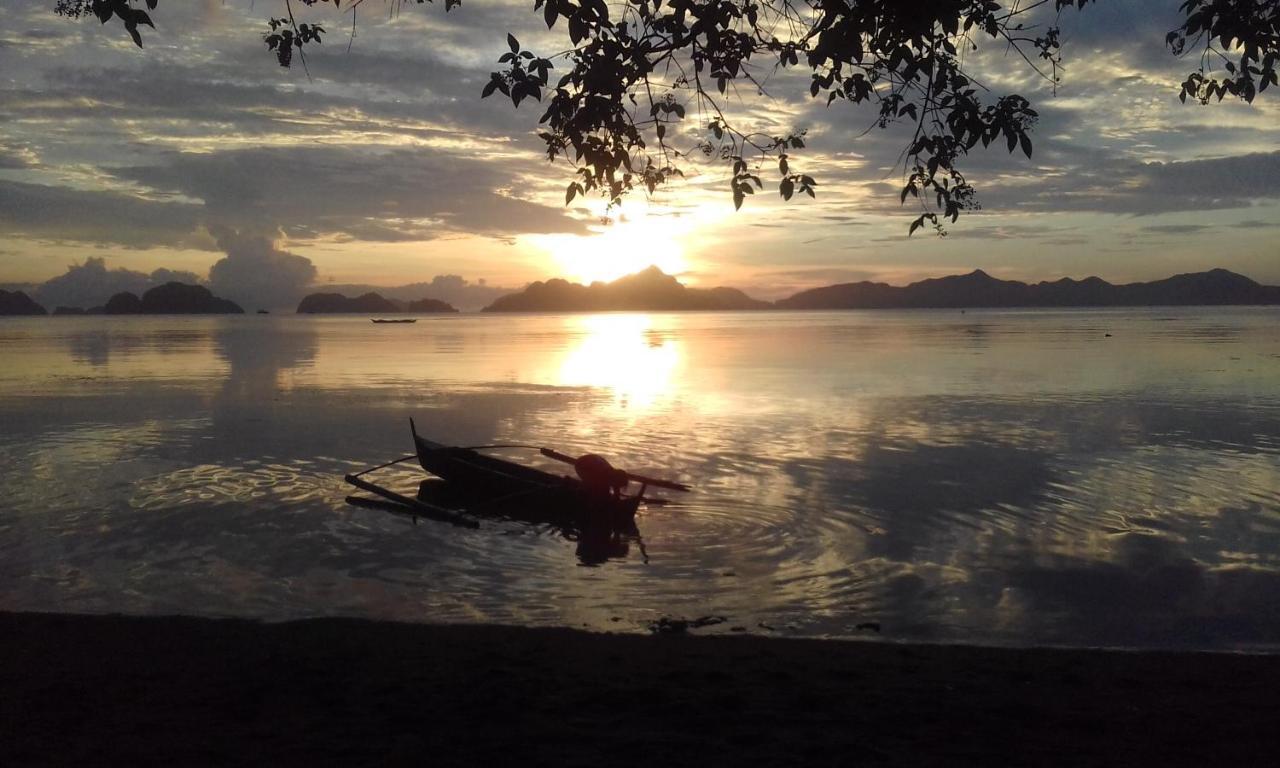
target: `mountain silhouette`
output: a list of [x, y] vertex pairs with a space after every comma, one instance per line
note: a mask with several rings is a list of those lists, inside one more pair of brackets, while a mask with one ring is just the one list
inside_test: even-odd
[[522, 291], [502, 297], [483, 310], [487, 312], [586, 311], [639, 310], [648, 311], [770, 309], [772, 304], [750, 298], [740, 290], [729, 288], [696, 289], [684, 286], [675, 277], [665, 274], [655, 265], [608, 283], [596, 282], [589, 285], [574, 283], [559, 278], [531, 284]]
[[458, 275], [437, 275], [430, 280], [394, 286], [363, 284], [324, 284], [323, 292], [341, 294], [345, 296], [358, 296], [372, 292], [393, 301], [409, 302], [418, 297], [431, 297], [463, 311], [477, 311], [504, 295], [515, 292], [517, 288], [489, 285], [484, 279], [468, 280]]
[[10, 291], [0, 290], [0, 315], [47, 315], [47, 310], [28, 296], [22, 291]]
[[296, 311], [301, 314], [349, 313], [358, 314], [381, 314], [407, 312], [416, 313], [448, 313], [457, 312], [456, 308], [445, 302], [429, 298], [410, 301], [400, 301], [388, 299], [377, 293], [369, 292], [351, 299], [339, 293], [319, 293], [311, 294], [303, 298]]
[[[965, 274], [926, 279], [902, 286], [866, 281], [832, 285], [802, 291], [772, 304], [754, 299], [735, 288], [692, 289], [653, 266], [608, 283], [577, 284], [559, 278], [531, 283], [522, 291], [502, 296], [482, 310], [488, 312], [580, 312], [622, 310], [645, 311], [795, 309], [971, 308], [1268, 305], [1280, 304], [1280, 286], [1265, 286], [1247, 277], [1222, 268], [1182, 274], [1160, 280], [1115, 285], [1097, 277], [1026, 283], [995, 278], [980, 269]], [[105, 306], [88, 309], [85, 314], [187, 314], [242, 313], [242, 309], [233, 302], [216, 297], [205, 287], [172, 282], [147, 290], [141, 298], [130, 292], [116, 293]], [[338, 293], [317, 293], [306, 296], [296, 309], [300, 313], [419, 313], [458, 312], [450, 303], [428, 298], [412, 301], [389, 299], [371, 291], [352, 299]], [[0, 315], [40, 315], [48, 312], [23, 292], [0, 290]], [[82, 314], [73, 308], [59, 307], [55, 314]]]
[[109, 299], [102, 312], [109, 314], [243, 314], [243, 309], [234, 302], [214, 296], [206, 287], [175, 282], [169, 282], [146, 291], [141, 298], [130, 292], [117, 293]]
[[1222, 269], [1214, 269], [1206, 272], [1182, 274], [1158, 281], [1114, 285], [1095, 276], [1079, 281], [1068, 278], [1031, 284], [997, 279], [980, 270], [965, 274], [923, 280], [901, 287], [867, 281], [834, 285], [807, 290], [776, 302], [777, 307], [787, 309], [810, 309], [1068, 307], [1195, 305], [1251, 305], [1280, 304], [1280, 287], [1264, 286], [1244, 276]]

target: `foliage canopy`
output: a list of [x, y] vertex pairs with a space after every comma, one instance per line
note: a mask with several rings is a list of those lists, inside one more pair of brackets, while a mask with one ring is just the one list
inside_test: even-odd
[[[974, 189], [960, 169], [964, 157], [981, 144], [1032, 155], [1031, 133], [1039, 116], [1026, 98], [1016, 94], [995, 95], [964, 68], [964, 55], [992, 42], [1016, 52], [1028, 68], [1052, 83], [1058, 83], [1061, 48], [1057, 24], [1032, 24], [1032, 12], [1080, 10], [1097, 0], [623, 0], [531, 0], [548, 28], [566, 32], [568, 48], [544, 56], [524, 48], [514, 34], [480, 96], [503, 95], [516, 107], [529, 100], [543, 103], [539, 134], [549, 159], [567, 158], [575, 172], [566, 190], [566, 204], [581, 194], [600, 193], [613, 205], [638, 187], [651, 192], [682, 172], [682, 161], [698, 154], [725, 164], [735, 207], [763, 187], [763, 167], [777, 165], [774, 180], [783, 199], [815, 194], [816, 180], [796, 170], [790, 152], [805, 147], [804, 131], [775, 135], [755, 131], [734, 106], [767, 93], [767, 83], [782, 69], [807, 73], [809, 94], [830, 106], [839, 101], [874, 105], [874, 128], [904, 123], [912, 134], [900, 158], [905, 180], [899, 199], [915, 198], [921, 208], [909, 231], [929, 224], [943, 234], [942, 222], [978, 205]], [[1276, 64], [1280, 56], [1280, 0], [1185, 0], [1179, 8], [1180, 23], [1164, 40], [1175, 56], [1198, 51], [1199, 65], [1181, 84], [1180, 98], [1207, 104], [1230, 95], [1248, 102], [1277, 82]], [[323, 26], [296, 22], [293, 5], [326, 5], [353, 11], [366, 0], [279, 0], [283, 15], [269, 19], [264, 41], [281, 66], [290, 66], [296, 50], [305, 67], [305, 46], [322, 42]], [[58, 14], [118, 21], [140, 47], [139, 26], [154, 27], [149, 12], [158, 0], [57, 0]], [[397, 11], [409, 0], [390, 0]], [[462, 0], [443, 0], [448, 11]]]

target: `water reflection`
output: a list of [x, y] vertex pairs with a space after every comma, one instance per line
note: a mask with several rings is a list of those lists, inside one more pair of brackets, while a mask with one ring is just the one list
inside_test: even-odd
[[619, 313], [577, 316], [570, 318], [568, 332], [574, 342], [561, 359], [555, 382], [558, 386], [604, 388], [612, 394], [612, 408], [633, 413], [652, 409], [671, 395], [673, 381], [679, 373], [683, 361], [680, 341], [666, 331], [648, 314]]
[[[733, 624], [804, 634], [853, 634], [858, 622], [879, 621], [887, 637], [990, 642], [1280, 648], [1280, 347], [1274, 310], [1178, 310], [1122, 312], [662, 314], [432, 318], [390, 333], [359, 318], [63, 318], [0, 324], [0, 462], [19, 468], [0, 477], [0, 608], [230, 614], [281, 618], [332, 613], [429, 621], [486, 621], [640, 629], [661, 616], [727, 615]], [[408, 415], [437, 440], [464, 445], [519, 441], [601, 452], [622, 467], [694, 482], [696, 494], [640, 514], [644, 539], [587, 542], [536, 526], [498, 521], [477, 532], [424, 524], [345, 506], [340, 474], [408, 451]], [[385, 484], [412, 493], [422, 474], [398, 467]]]
[[295, 376], [299, 375], [314, 362], [319, 349], [318, 334], [314, 326], [301, 323], [294, 323], [281, 327], [275, 327], [270, 330], [270, 340], [264, 343], [264, 329], [259, 327], [230, 325], [213, 328], [212, 337], [215, 354], [229, 366], [222, 392], [225, 398], [250, 400], [268, 398], [283, 390], [291, 388]]

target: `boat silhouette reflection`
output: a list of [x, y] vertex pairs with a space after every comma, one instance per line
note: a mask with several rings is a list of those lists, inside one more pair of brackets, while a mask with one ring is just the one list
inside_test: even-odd
[[[627, 559], [634, 542], [647, 563], [647, 556], [638, 526], [633, 519], [622, 521], [583, 514], [571, 504], [517, 499], [507, 503], [493, 504], [461, 491], [453, 484], [437, 478], [428, 478], [420, 482], [416, 500], [426, 507], [411, 506], [390, 500], [351, 496], [346, 501], [356, 506], [380, 510], [411, 519], [416, 524], [419, 518], [433, 518], [432, 509], [449, 510], [456, 514], [498, 523], [513, 522], [551, 532], [576, 545], [575, 553], [581, 566], [597, 566], [613, 560]], [[445, 522], [456, 522], [457, 518], [442, 518]]]

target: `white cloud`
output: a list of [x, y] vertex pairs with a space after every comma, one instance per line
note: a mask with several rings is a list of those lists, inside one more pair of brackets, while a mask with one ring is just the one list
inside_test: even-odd
[[140, 295], [150, 288], [172, 281], [194, 284], [201, 282], [199, 277], [193, 273], [160, 268], [149, 274], [129, 269], [107, 267], [105, 259], [91, 256], [81, 264], [68, 266], [65, 273], [49, 280], [33, 289], [36, 300], [50, 309], [60, 306], [83, 307], [102, 306], [114, 293], [129, 292]]
[[216, 295], [236, 301], [246, 308], [282, 308], [294, 306], [316, 278], [317, 270], [309, 259], [279, 249], [271, 239], [262, 235], [223, 229], [216, 232], [218, 243], [228, 254], [211, 266], [209, 279], [210, 287]]

